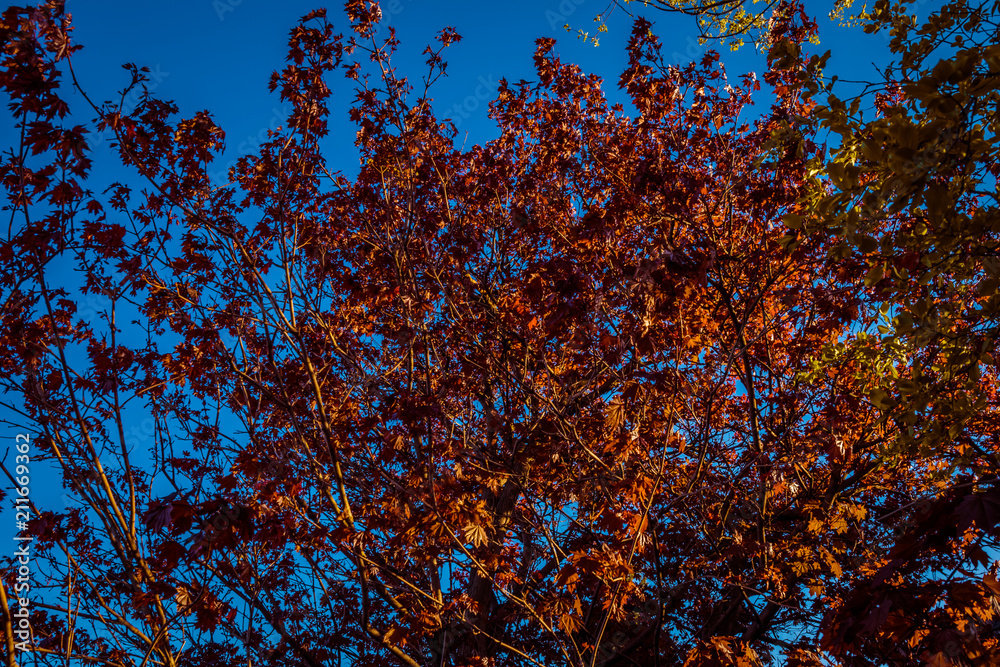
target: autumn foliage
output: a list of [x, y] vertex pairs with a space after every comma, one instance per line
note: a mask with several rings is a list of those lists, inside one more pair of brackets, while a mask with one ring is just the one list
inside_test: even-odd
[[[341, 36], [321, 10], [307, 15], [289, 36], [287, 61], [270, 86], [293, 110], [257, 153], [243, 157], [222, 186], [208, 176], [226, 138], [207, 111], [182, 119], [175, 106], [144, 91], [136, 108], [68, 109], [75, 45], [61, 2], [3, 13], [0, 82], [22, 136], [0, 166], [11, 227], [0, 243], [0, 373], [8, 419], [32, 431], [36, 449], [57, 466], [73, 503], [63, 510], [36, 500], [31, 530], [41, 571], [36, 578], [31, 659], [48, 666], [79, 658], [107, 665], [489, 665], [998, 665], [996, 551], [1000, 506], [993, 313], [996, 283], [981, 284], [998, 248], [980, 191], [988, 176], [951, 195], [961, 160], [921, 182], [923, 200], [853, 209], [846, 195], [896, 174], [892, 124], [919, 91], [893, 80], [877, 100], [878, 127], [848, 124], [832, 96], [819, 106], [824, 58], [807, 53], [817, 26], [798, 4], [770, 5], [768, 71], [728, 79], [714, 51], [685, 66], [667, 65], [648, 22], [635, 22], [619, 86], [630, 104], [609, 106], [600, 79], [560, 59], [554, 39], [537, 40], [534, 82], [501, 82], [490, 108], [499, 138], [463, 149], [453, 122], [436, 116], [429, 85], [446, 71], [444, 50], [460, 36], [446, 28], [427, 49], [425, 82], [416, 88], [391, 66], [396, 38], [376, 39], [377, 4], [349, 0], [350, 35]], [[361, 170], [349, 178], [324, 151], [331, 97], [352, 95]], [[131, 183], [96, 183], [80, 113], [114, 132], [116, 155], [135, 177]], [[927, 223], [948, 213], [979, 229], [976, 266], [934, 263], [949, 226]], [[10, 604], [16, 566], [4, 567], [4, 657], [12, 665]], [[985, 46], [967, 76], [996, 77], [996, 47]], [[932, 334], [922, 330], [918, 302], [939, 316]], [[865, 162], [840, 165], [855, 135]], [[830, 129], [845, 134], [837, 154], [824, 146]], [[146, 438], [129, 437], [131, 423], [152, 422]], [[910, 278], [920, 265], [937, 272], [915, 287]], [[131, 86], [143, 91], [144, 71], [133, 66]], [[948, 257], [972, 253], [964, 236]]]

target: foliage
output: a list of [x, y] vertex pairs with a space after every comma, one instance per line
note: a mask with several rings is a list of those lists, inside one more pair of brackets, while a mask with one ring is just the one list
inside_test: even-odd
[[736, 50], [743, 46], [745, 37], [750, 36], [756, 44], [769, 34], [768, 21], [781, 3], [776, 0], [617, 0], [616, 5], [628, 11], [632, 5], [639, 5], [695, 17], [703, 38], [707, 40], [729, 41], [731, 50]]
[[[980, 382], [983, 364], [993, 364], [992, 348], [997, 332], [998, 298], [996, 175], [998, 146], [996, 108], [999, 99], [1000, 46], [995, 41], [1000, 18], [997, 6], [954, 3], [932, 13], [920, 27], [904, 4], [877, 3], [866, 19], [866, 32], [892, 31], [891, 47], [898, 59], [885, 70], [885, 80], [862, 95], [842, 101], [827, 84], [827, 103], [817, 108], [816, 117], [836, 135], [839, 144], [825, 161], [815, 162], [815, 179], [804, 217], [793, 220], [793, 227], [832, 233], [843, 241], [830, 249], [837, 256], [853, 255], [870, 267], [865, 282], [875, 287], [889, 314], [884, 339], [915, 358], [913, 378], [898, 380], [885, 389], [897, 399], [885, 403], [906, 426], [904, 441], [933, 449], [950, 446], [989, 402], [988, 385]], [[965, 451], [953, 452], [956, 462], [993, 466], [972, 440]], [[861, 109], [862, 100], [873, 102], [873, 108]]]
[[[998, 144], [996, 112], [1000, 71], [1000, 7], [995, 3], [948, 2], [919, 21], [907, 2], [879, 1], [856, 17], [866, 33], [888, 32], [894, 60], [885, 68], [883, 80], [868, 84], [860, 93], [842, 100], [835, 80], [806, 82], [810, 95], [827, 95], [812, 118], [831, 134], [835, 149], [813, 160], [809, 196], [802, 201], [802, 214], [787, 219], [789, 226], [814, 239], [825, 237], [830, 257], [865, 265], [864, 285], [874, 290], [879, 312], [878, 335], [868, 342], [874, 379], [868, 396], [884, 411], [883, 423], [895, 425], [895, 438], [886, 455], [901, 461], [911, 457], [938, 462], [942, 501], [932, 521], [919, 529], [932, 533], [898, 543], [893, 557], [908, 559], [901, 578], [876, 577], [874, 600], [884, 606], [905, 590], [911, 609], [930, 608], [946, 595], [959, 596], [971, 583], [971, 570], [949, 589], [940, 582], [923, 580], [933, 569], [923, 559], [958, 540], [980, 539], [961, 532], [973, 519], [955, 515], [958, 528], [935, 523], [953, 512], [990, 502], [997, 477], [995, 355], [998, 326], [998, 288], [997, 161]], [[918, 624], [893, 628], [890, 638], [914, 643], [924, 631]], [[974, 525], [989, 532], [993, 518], [978, 514]], [[982, 660], [978, 647], [966, 648], [968, 658]], [[982, 495], [967, 497], [962, 490], [972, 484]], [[987, 554], [966, 553], [967, 558], [985, 563]], [[845, 617], [858, 611], [848, 605], [842, 612]], [[955, 562], [957, 572], [968, 565]], [[873, 605], [871, 598], [856, 605]]]
[[[596, 17], [602, 32], [607, 30], [606, 19], [617, 7], [630, 15], [635, 7], [652, 8], [663, 12], [694, 17], [703, 43], [716, 43], [726, 45], [733, 51], [740, 50], [749, 39], [756, 49], [766, 51], [771, 45], [768, 40], [774, 35], [773, 24], [786, 9], [789, 3], [778, 0], [613, 0], [610, 10]], [[858, 18], [848, 12], [854, 0], [835, 0], [829, 13], [830, 17], [848, 25], [856, 23]], [[810, 43], [819, 43], [819, 35], [813, 34], [807, 38]]]
[[[35, 605], [33, 659], [53, 666], [75, 657], [116, 665], [547, 665], [996, 664], [1000, 657], [992, 623], [1000, 589], [990, 555], [998, 535], [994, 365], [969, 342], [991, 326], [985, 298], [962, 289], [991, 258], [961, 259], [991, 218], [958, 163], [987, 165], [986, 133], [929, 145], [968, 147], [881, 217], [850, 213], [851, 189], [886, 177], [908, 111], [965, 120], [946, 100], [989, 95], [991, 76], [973, 56], [939, 80], [955, 87], [928, 107], [909, 101], [921, 88], [880, 98], [884, 150], [866, 153], [856, 110], [814, 104], [823, 59], [802, 53], [816, 28], [798, 5], [777, 5], [768, 25], [769, 71], [729, 83], [714, 52], [683, 68], [666, 65], [648, 23], [636, 21], [620, 83], [633, 110], [607, 104], [600, 79], [560, 60], [553, 39], [537, 42], [535, 82], [502, 82], [490, 107], [500, 138], [467, 150], [457, 147], [455, 125], [435, 115], [429, 88], [445, 69], [443, 50], [460, 36], [446, 28], [428, 49], [423, 87], [416, 88], [391, 65], [396, 38], [376, 39], [377, 4], [347, 1], [352, 35], [337, 35], [322, 10], [311, 13], [290, 33], [287, 63], [270, 84], [293, 108], [285, 124], [216, 187], [207, 175], [226, 138], [206, 111], [183, 119], [174, 105], [145, 91], [133, 110], [95, 106], [101, 128], [115, 132], [117, 158], [144, 181], [92, 190], [86, 130], [72, 123], [61, 82], [72, 74], [71, 24], [59, 1], [35, 8], [9, 8], [2, 17], [0, 81], [22, 135], [0, 168], [12, 224], [0, 247], [3, 332], [0, 353], [5, 405], [59, 467], [75, 506], [61, 512], [37, 506], [31, 527], [50, 587]], [[360, 170], [349, 179], [323, 154], [332, 90], [353, 87]], [[828, 164], [812, 115], [845, 137]], [[137, 413], [154, 420], [149, 439], [127, 436]], [[935, 330], [926, 331], [917, 296], [935, 307]], [[916, 287], [904, 278], [920, 266], [936, 273]], [[773, 103], [750, 119], [752, 102], [764, 96]], [[132, 88], [143, 90], [144, 70], [131, 67]], [[0, 582], [11, 592], [15, 567]]]

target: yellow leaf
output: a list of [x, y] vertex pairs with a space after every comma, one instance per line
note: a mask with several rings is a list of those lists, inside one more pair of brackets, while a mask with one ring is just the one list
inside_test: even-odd
[[605, 425], [610, 432], [616, 431], [624, 421], [625, 417], [625, 411], [624, 406], [618, 398], [608, 404], [605, 416]]
[[464, 529], [465, 535], [469, 542], [478, 547], [486, 543], [488, 538], [485, 530], [482, 525], [475, 523], [467, 525]]
[[878, 388], [871, 390], [869, 396], [873, 404], [880, 409], [887, 410], [892, 407], [893, 403], [886, 392]]
[[869, 286], [873, 285], [881, 280], [884, 274], [882, 266], [873, 266], [867, 273], [864, 279], [865, 285]]

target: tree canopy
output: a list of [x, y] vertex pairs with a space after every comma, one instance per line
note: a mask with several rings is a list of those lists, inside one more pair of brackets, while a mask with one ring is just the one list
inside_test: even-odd
[[[951, 1], [917, 22], [904, 2], [880, 1], [856, 16], [861, 31], [890, 31], [895, 61], [855, 96], [841, 100], [813, 19], [797, 2], [766, 4], [766, 22], [734, 3], [676, 4], [716, 32], [759, 28], [769, 53], [767, 71], [728, 80], [714, 51], [685, 66], [668, 65], [648, 21], [635, 20], [619, 85], [630, 104], [609, 105], [603, 80], [560, 58], [554, 39], [537, 40], [534, 81], [501, 81], [489, 109], [499, 138], [466, 148], [451, 120], [436, 116], [431, 91], [459, 34], [447, 27], [426, 50], [426, 75], [418, 85], [396, 73], [394, 31], [378, 31], [378, 3], [348, 0], [346, 37], [320, 9], [305, 16], [289, 35], [287, 61], [269, 82], [292, 112], [256, 151], [240, 159], [222, 186], [209, 177], [226, 137], [207, 111], [186, 118], [144, 86], [147, 70], [131, 68], [136, 106], [93, 105], [99, 129], [113, 132], [115, 154], [135, 182], [97, 182], [86, 131], [65, 101], [74, 86], [72, 23], [59, 0], [10, 9], [0, 19], [0, 83], [20, 136], [0, 166], [10, 224], [0, 244], [0, 383], [9, 420], [32, 435], [34, 461], [56, 464], [73, 505], [57, 510], [34, 498], [27, 530], [38, 571], [25, 598], [15, 556], [0, 571], [5, 663], [140, 665], [664, 666], [991, 665], [1000, 663], [997, 539], [1000, 535], [1000, 447], [995, 346], [1000, 315], [996, 164], [1000, 5]], [[332, 91], [351, 91], [361, 171], [350, 178], [324, 149]], [[0, 498], [15, 502], [23, 473], [5, 460]], [[16, 609], [30, 607], [31, 640], [23, 643]], [[137, 414], [150, 420], [149, 438], [129, 437]]]

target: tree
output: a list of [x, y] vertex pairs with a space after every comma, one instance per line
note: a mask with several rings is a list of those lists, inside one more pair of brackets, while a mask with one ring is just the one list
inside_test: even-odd
[[[978, 584], [972, 563], [990, 560], [978, 551], [980, 540], [996, 535], [994, 508], [998, 475], [996, 440], [997, 247], [997, 120], [1000, 8], [990, 3], [948, 2], [919, 21], [906, 2], [879, 2], [858, 16], [866, 33], [888, 32], [895, 60], [886, 66], [882, 77], [848, 98], [834, 88], [836, 80], [807, 82], [808, 94], [827, 94], [826, 103], [816, 107], [815, 116], [837, 147], [811, 167], [813, 178], [801, 213], [788, 220], [797, 233], [826, 239], [830, 256], [864, 263], [864, 284], [876, 289], [878, 337], [866, 343], [873, 378], [870, 397], [884, 412], [884, 422], [895, 424], [895, 441], [886, 454], [903, 459], [912, 455], [940, 467], [938, 503], [893, 551], [894, 562], [876, 580], [867, 600], [857, 599], [841, 611], [848, 618], [862, 608], [909, 600], [910, 609], [930, 609], [948, 597], [943, 612], [968, 619], [963, 593]], [[922, 632], [921, 624], [908, 624], [884, 633], [895, 641], [911, 641]], [[943, 557], [954, 579], [926, 579]], [[976, 646], [970, 646], [970, 657], [982, 659]], [[993, 609], [978, 612], [981, 618], [993, 618]], [[964, 645], [968, 631], [952, 645]], [[831, 354], [852, 354], [844, 348]]]
[[744, 45], [744, 38], [749, 36], [756, 44], [769, 35], [768, 21], [781, 11], [784, 5], [778, 0], [679, 0], [614, 0], [614, 6], [628, 12], [635, 6], [649, 7], [665, 12], [685, 15], [695, 18], [703, 39], [707, 40], [730, 41], [731, 48], [735, 50]]
[[[927, 629], [924, 623], [894, 621], [879, 609], [907, 607], [912, 618], [934, 609], [957, 618], [992, 618], [994, 610], [973, 611], [963, 593], [979, 585], [981, 570], [989, 561], [981, 542], [995, 537], [993, 508], [997, 475], [995, 378], [997, 322], [996, 128], [999, 8], [993, 3], [946, 2], [918, 18], [918, 2], [884, 0], [847, 18], [867, 33], [882, 33], [895, 57], [873, 82], [859, 82], [848, 95], [835, 76], [826, 80], [820, 75], [826, 57], [809, 59], [813, 70], [799, 81], [806, 99], [826, 95], [810, 117], [799, 117], [781, 132], [799, 133], [816, 123], [817, 136], [828, 137], [833, 149], [812, 159], [808, 195], [785, 223], [793, 230], [785, 240], [792, 249], [802, 234], [827, 245], [830, 259], [863, 262], [868, 269], [856, 289], [875, 288], [872, 306], [858, 324], [872, 331], [866, 337], [828, 345], [819, 367], [845, 357], [861, 359], [869, 380], [866, 391], [895, 435], [885, 455], [900, 463], [910, 457], [939, 470], [935, 504], [926, 503], [891, 554], [893, 559], [860, 594], [828, 620], [839, 630], [828, 635], [828, 648], [853, 652], [860, 618], [868, 617], [863, 634], [887, 641], [887, 650], [904, 643], [915, 644]], [[725, 37], [736, 16], [751, 16], [740, 29], [750, 34], [767, 19], [771, 7], [741, 2], [713, 4], [654, 3], [662, 8], [697, 15], [705, 37]], [[963, 620], [957, 627], [963, 634], [947, 642], [947, 658], [984, 659]], [[778, 46], [790, 61], [805, 62], [798, 44]], [[837, 3], [833, 14], [845, 17], [853, 2]]]
[[[810, 171], [823, 154], [805, 117], [815, 108], [801, 84], [815, 77], [821, 61], [799, 56], [816, 27], [797, 5], [782, 4], [770, 24], [770, 71], [729, 84], [713, 52], [683, 68], [666, 66], [647, 22], [636, 22], [620, 84], [635, 110], [607, 105], [598, 78], [560, 60], [551, 39], [537, 42], [535, 83], [502, 81], [490, 109], [500, 138], [465, 151], [455, 146], [455, 125], [435, 117], [428, 88], [444, 71], [443, 49], [460, 37], [447, 28], [427, 50], [427, 76], [418, 92], [392, 68], [395, 35], [376, 41], [377, 5], [347, 1], [353, 36], [338, 36], [322, 11], [309, 13], [290, 35], [288, 61], [270, 84], [293, 108], [286, 123], [215, 188], [207, 173], [225, 138], [206, 111], [187, 118], [146, 91], [133, 111], [95, 106], [101, 128], [115, 131], [117, 155], [144, 183], [91, 190], [86, 131], [71, 123], [60, 85], [78, 48], [60, 1], [9, 10], [3, 16], [1, 84], [22, 136], [1, 168], [13, 224], [0, 249], [4, 311], [0, 354], [7, 407], [35, 437], [36, 449], [58, 464], [78, 506], [62, 512], [36, 506], [30, 534], [51, 589], [35, 589], [32, 656], [45, 665], [78, 658], [115, 665], [165, 664], [656, 665], [855, 664], [998, 660], [989, 622], [1000, 584], [985, 576], [995, 495], [979, 476], [951, 485], [940, 498], [942, 458], [893, 447], [901, 430], [877, 396], [886, 375], [912, 368], [864, 329], [878, 310], [880, 285], [865, 285], [868, 258], [832, 253], [829, 235], [791, 235], [785, 224], [816, 196]], [[338, 72], [355, 88], [360, 174], [349, 180], [323, 156], [327, 105]], [[979, 560], [979, 575], [921, 580], [917, 594], [899, 582], [930, 567], [962, 567], [968, 557]], [[14, 567], [3, 578], [4, 641], [12, 637]], [[927, 615], [911, 621], [898, 610], [910, 597], [927, 603]], [[755, 120], [745, 116], [762, 88], [775, 102]], [[129, 437], [139, 412], [153, 420], [147, 440]], [[893, 588], [864, 608], [863, 596], [873, 585]], [[928, 597], [935, 581], [950, 598], [944, 609]], [[88, 298], [99, 297], [96, 316], [83, 317]], [[132, 86], [142, 90], [144, 70], [132, 67]], [[80, 270], [79, 284], [58, 270], [68, 265]]]
[[[617, 8], [631, 16], [633, 9], [639, 6], [654, 9], [664, 13], [694, 18], [700, 35], [701, 43], [715, 43], [728, 46], [731, 50], [736, 51], [743, 47], [748, 38], [758, 49], [767, 50], [770, 45], [768, 41], [773, 35], [772, 25], [787, 10], [787, 4], [778, 0], [613, 0], [606, 11], [594, 18], [599, 24], [598, 32], [607, 32], [607, 21]], [[853, 0], [835, 0], [830, 6], [830, 16], [846, 24], [852, 24], [858, 21], [858, 16], [847, 13], [853, 4]], [[814, 34], [809, 37], [809, 42], [818, 43], [818, 35]], [[577, 30], [585, 39], [590, 33]]]

